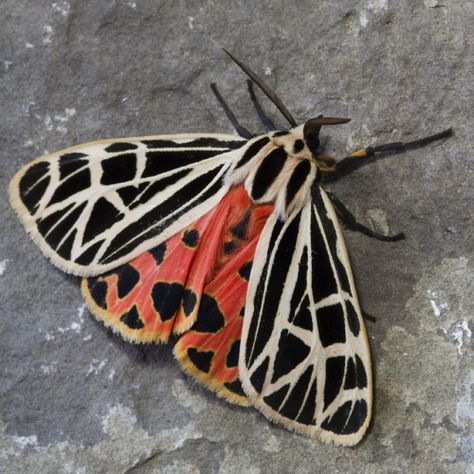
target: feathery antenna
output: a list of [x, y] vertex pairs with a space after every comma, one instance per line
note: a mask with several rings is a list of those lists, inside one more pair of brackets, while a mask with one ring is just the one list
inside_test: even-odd
[[278, 96], [270, 88], [250, 67], [243, 63], [227, 50], [223, 48], [224, 52], [245, 72], [248, 76], [264, 93], [274, 104], [291, 125], [293, 127], [297, 126], [297, 122]]

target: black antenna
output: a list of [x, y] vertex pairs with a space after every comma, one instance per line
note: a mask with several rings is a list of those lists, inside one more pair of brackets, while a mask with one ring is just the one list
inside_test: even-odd
[[318, 137], [320, 130], [323, 125], [335, 125], [348, 123], [351, 119], [350, 118], [334, 117], [325, 117], [322, 115], [318, 116], [318, 117], [310, 119], [306, 122], [304, 126], [303, 133], [305, 139], [310, 136]]
[[232, 54], [227, 50], [223, 48], [224, 52], [245, 72], [248, 76], [264, 93], [274, 104], [291, 125], [293, 127], [297, 126], [297, 122], [282, 102], [280, 98], [276, 95], [253, 70], [249, 67], [240, 61]]

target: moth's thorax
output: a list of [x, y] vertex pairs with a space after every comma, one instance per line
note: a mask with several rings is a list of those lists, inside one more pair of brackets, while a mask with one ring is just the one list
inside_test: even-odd
[[255, 203], [274, 202], [281, 217], [286, 218], [293, 210], [301, 208], [309, 198], [311, 185], [315, 178], [318, 171], [317, 163], [303, 138], [303, 126], [298, 126], [289, 131], [273, 132], [252, 138], [245, 146], [234, 152], [234, 161], [226, 177], [227, 182], [232, 185], [237, 185], [243, 182], [248, 193]]

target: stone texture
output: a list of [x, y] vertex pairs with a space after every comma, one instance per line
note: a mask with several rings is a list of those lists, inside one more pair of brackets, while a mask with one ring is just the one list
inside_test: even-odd
[[[473, 240], [474, 166], [472, 145], [473, 97], [472, 2], [354, 0], [234, 2], [87, 0], [18, 2], [3, 0], [0, 6], [0, 140], [1, 144], [0, 333], [0, 472], [274, 473], [279, 472], [318, 473], [472, 472], [474, 416], [472, 394], [474, 380], [472, 347], [474, 276]], [[122, 341], [92, 319], [81, 300], [77, 279], [54, 269], [25, 234], [9, 206], [6, 193], [8, 181], [20, 166], [43, 153], [98, 138], [192, 131], [230, 131], [229, 125], [208, 89], [215, 80], [244, 124], [256, 132], [262, 130], [247, 98], [244, 76], [219, 50], [223, 45], [254, 66], [282, 97], [291, 111], [301, 120], [321, 113], [353, 117], [351, 124], [326, 131], [328, 150], [340, 157], [356, 146], [420, 137], [453, 126], [458, 134], [452, 139], [365, 167], [331, 187], [359, 219], [381, 230], [406, 231], [408, 239], [394, 245], [346, 232], [361, 299], [366, 311], [378, 317], [376, 324], [368, 324], [376, 375], [376, 405], [373, 426], [363, 442], [354, 449], [334, 447], [291, 433], [268, 423], [258, 412], [229, 406], [181, 373], [168, 346], [134, 346]], [[280, 124], [285, 124], [270, 104], [266, 107]]]

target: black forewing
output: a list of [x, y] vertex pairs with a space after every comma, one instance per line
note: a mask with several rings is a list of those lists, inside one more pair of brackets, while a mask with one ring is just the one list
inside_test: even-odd
[[128, 261], [143, 252], [159, 244], [208, 211], [220, 200], [226, 191], [223, 177], [231, 162], [232, 153], [244, 145], [246, 140], [228, 135], [175, 135], [113, 140], [89, 143], [46, 156], [26, 166], [15, 176], [10, 186], [11, 201], [27, 229], [46, 255], [56, 264], [66, 271], [86, 276], [102, 273]]
[[369, 350], [346, 250], [333, 208], [327, 196], [319, 186], [313, 185], [312, 200], [301, 209], [293, 212], [284, 223], [273, 214], [267, 222], [258, 245], [249, 283], [239, 365], [240, 374], [245, 391], [253, 403], [269, 418], [297, 431], [329, 441], [351, 445], [358, 442], [368, 426], [371, 407], [371, 379]]

